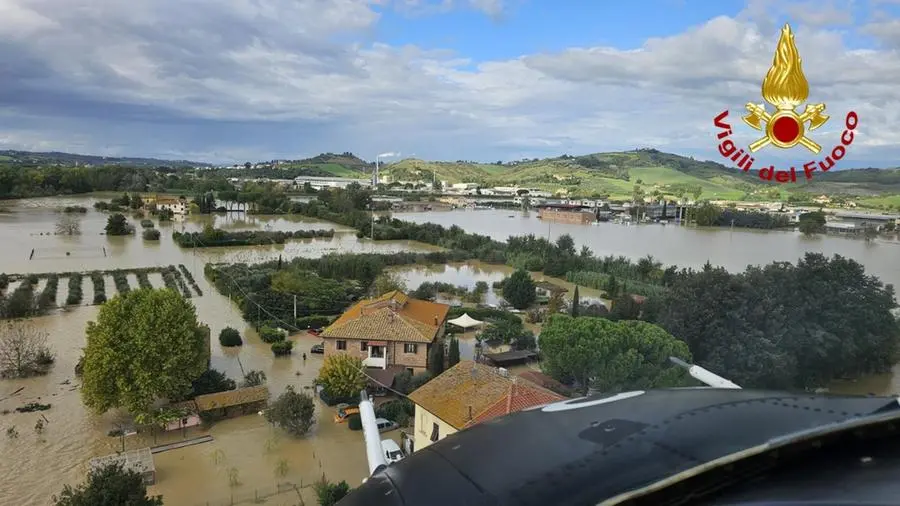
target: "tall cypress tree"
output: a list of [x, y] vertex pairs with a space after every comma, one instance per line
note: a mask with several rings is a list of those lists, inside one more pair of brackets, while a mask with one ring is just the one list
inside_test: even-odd
[[579, 298], [579, 290], [577, 284], [574, 290], [572, 302], [571, 313], [571, 317], [577, 317], [580, 303]]
[[454, 336], [451, 340], [450, 344], [448, 362], [448, 367], [452, 367], [460, 361], [460, 354], [459, 343], [458, 339]]

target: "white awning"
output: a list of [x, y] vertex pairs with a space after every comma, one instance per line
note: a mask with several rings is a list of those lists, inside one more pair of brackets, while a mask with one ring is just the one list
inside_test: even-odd
[[461, 316], [457, 318], [447, 321], [451, 324], [466, 329], [477, 326], [482, 324], [484, 322], [476, 320], [466, 313]]

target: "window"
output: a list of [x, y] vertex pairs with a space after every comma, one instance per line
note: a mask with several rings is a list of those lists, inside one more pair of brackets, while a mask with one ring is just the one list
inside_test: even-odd
[[406, 343], [404, 346], [404, 352], [410, 354], [416, 354], [417, 352], [417, 344], [411, 343]]
[[433, 423], [432, 433], [430, 439], [433, 442], [437, 442], [439, 439], [439, 427], [437, 423]]
[[415, 373], [413, 368], [409, 368], [410, 367], [406, 368], [406, 370], [409, 374], [414, 375]]
[[360, 344], [360, 351], [365, 352], [367, 351], [368, 347], [368, 345], [366, 341], [362, 341]]
[[336, 343], [336, 349], [339, 350], [346, 350], [346, 344], [347, 344], [345, 340], [337, 340]]
[[371, 346], [369, 356], [372, 358], [384, 358], [384, 347], [382, 346]]

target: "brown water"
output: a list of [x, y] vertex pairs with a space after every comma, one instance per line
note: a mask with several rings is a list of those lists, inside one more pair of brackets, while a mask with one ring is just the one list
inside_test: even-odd
[[[7, 203], [10, 213], [0, 213], [0, 272], [14, 273], [75, 271], [177, 264], [187, 265], [205, 295], [191, 299], [201, 321], [210, 325], [213, 337], [212, 366], [239, 380], [251, 368], [265, 371], [272, 396], [279, 394], [287, 384], [307, 388], [315, 377], [322, 357], [307, 352], [316, 339], [305, 334], [290, 337], [298, 343], [291, 358], [276, 358], [241, 317], [240, 311], [206, 281], [202, 273], [204, 262], [257, 261], [300, 256], [313, 257], [332, 252], [389, 252], [409, 250], [430, 251], [436, 248], [407, 241], [373, 242], [357, 239], [354, 232], [334, 224], [295, 217], [193, 216], [159, 228], [164, 232], [159, 243], [147, 243], [138, 237], [108, 237], [101, 235], [108, 215], [91, 210], [81, 219], [82, 235], [75, 237], [52, 236], [59, 214], [55, 209], [67, 205], [92, 206], [95, 197], [59, 199], [36, 199]], [[120, 412], [94, 416], [83, 408], [73, 370], [85, 342], [84, 325], [96, 317], [98, 307], [83, 306], [33, 319], [34, 325], [49, 334], [49, 344], [58, 358], [49, 376], [0, 382], [0, 411], [9, 410], [38, 399], [54, 406], [43, 414], [51, 421], [40, 436], [33, 429], [40, 413], [0, 415], [0, 499], [0, 504], [44, 504], [67, 483], [82, 481], [90, 458], [121, 450], [121, 440], [106, 435], [116, 422], [126, 420]], [[214, 424], [209, 432], [216, 441], [154, 455], [159, 482], [151, 491], [165, 496], [167, 504], [226, 504], [232, 499], [245, 499], [274, 490], [278, 482], [308, 484], [326, 474], [331, 480], [345, 480], [355, 487], [367, 473], [362, 435], [332, 422], [333, 409], [318, 404], [319, 422], [308, 436], [297, 440], [271, 427], [261, 416], [246, 416]], [[200, 230], [207, 222], [223, 228], [284, 230], [332, 228], [340, 232], [332, 238], [290, 241], [284, 245], [184, 250], [173, 243], [169, 229]], [[184, 438], [181, 431], [155, 437], [141, 435], [125, 438], [126, 449], [134, 449]], [[240, 329], [246, 342], [239, 350], [224, 350], [215, 339], [225, 325]], [[296, 504], [296, 494], [292, 493], [269, 499], [268, 504]], [[90, 279], [83, 280], [85, 304], [94, 296]], [[60, 280], [57, 301], [64, 301], [67, 294], [67, 279]], [[116, 293], [111, 277], [105, 279], [108, 297]], [[163, 286], [161, 275], [152, 274], [149, 281], [159, 288]], [[240, 485], [231, 487], [230, 470], [235, 468]], [[19, 438], [7, 438], [4, 432], [15, 425]], [[191, 428], [185, 437], [194, 437], [207, 432]], [[136, 277], [129, 275], [131, 286], [138, 287]], [[305, 490], [305, 500], [311, 505], [310, 489]], [[14, 397], [6, 398], [22, 386], [26, 388]], [[300, 355], [305, 350], [308, 358], [305, 365]], [[33, 247], [36, 255], [32, 261], [28, 258]]]
[[896, 260], [900, 255], [900, 239], [881, 239], [868, 243], [860, 239], [823, 235], [810, 239], [795, 231], [763, 231], [744, 229], [683, 227], [674, 224], [664, 225], [653, 224], [629, 226], [608, 222], [595, 225], [585, 225], [545, 222], [537, 218], [537, 213], [503, 210], [458, 210], [415, 213], [394, 213], [395, 218], [420, 223], [430, 222], [446, 226], [457, 225], [469, 232], [488, 235], [498, 240], [504, 240], [512, 235], [533, 234], [553, 240], [564, 234], [571, 234], [578, 249], [585, 244], [598, 255], [621, 255], [632, 258], [638, 258], [649, 254], [665, 264], [683, 267], [700, 267], [708, 261], [714, 265], [720, 265], [732, 271], [741, 271], [748, 265], [768, 264], [773, 261], [795, 261], [807, 252], [816, 252], [828, 255], [837, 254], [854, 259], [864, 265], [868, 273], [880, 277], [883, 282], [900, 286], [900, 269]]
[[[70, 205], [92, 206], [96, 196], [59, 199], [34, 199], [4, 204], [13, 212], [0, 214], [0, 271], [12, 273], [68, 271], [184, 264], [190, 269], [205, 295], [193, 298], [200, 320], [212, 326], [212, 366], [239, 380], [245, 370], [260, 369], [267, 373], [270, 391], [276, 396], [288, 383], [300, 389], [312, 384], [322, 357], [310, 354], [305, 365], [300, 354], [317, 341], [306, 334], [290, 336], [298, 342], [294, 356], [276, 359], [242, 319], [239, 310], [209, 285], [202, 274], [204, 262], [256, 261], [299, 256], [315, 257], [328, 252], [430, 250], [434, 247], [407, 241], [377, 242], [357, 240], [353, 232], [332, 224], [296, 217], [193, 216], [159, 228], [163, 231], [160, 243], [146, 243], [139, 237], [108, 237], [101, 235], [108, 215], [90, 210], [82, 219], [82, 236], [71, 238], [52, 235], [58, 207]], [[0, 412], [39, 399], [54, 406], [43, 414], [51, 421], [40, 436], [33, 431], [39, 413], [0, 415], [0, 504], [44, 504], [67, 483], [82, 482], [88, 459], [120, 450], [121, 440], [106, 435], [124, 415], [112, 412], [97, 417], [83, 409], [73, 370], [84, 344], [84, 326], [97, 315], [98, 307], [84, 306], [34, 319], [34, 324], [47, 333], [58, 362], [46, 377], [0, 381]], [[253, 415], [216, 423], [209, 431], [216, 441], [154, 455], [159, 479], [151, 492], [165, 495], [167, 505], [224, 504], [272, 492], [278, 482], [309, 483], [325, 474], [332, 480], [345, 480], [355, 487], [367, 473], [362, 436], [330, 421], [333, 410], [318, 404], [319, 422], [308, 437], [294, 439], [269, 426], [262, 417]], [[900, 270], [896, 269], [897, 245], [883, 240], [871, 245], [857, 240], [829, 237], [810, 240], [794, 233], [688, 229], [671, 226], [587, 226], [551, 224], [550, 238], [569, 232], [579, 246], [586, 244], [597, 253], [639, 257], [650, 253], [665, 263], [699, 266], [708, 260], [736, 271], [748, 263], [767, 263], [773, 260], [794, 260], [805, 251], [836, 252], [856, 259], [887, 282], [900, 282]], [[184, 250], [172, 243], [169, 230], [198, 230], [208, 222], [222, 228], [281, 230], [335, 228], [335, 238], [291, 241], [284, 245]], [[470, 231], [504, 238], [512, 234], [533, 233], [546, 236], [549, 227], [534, 217], [507, 211], [460, 211], [398, 214], [396, 218], [459, 225]], [[426, 279], [473, 287], [476, 281], [496, 282], [512, 272], [508, 267], [473, 263], [398, 269], [411, 290]], [[893, 375], [883, 375], [834, 386], [836, 391], [852, 393], [886, 393], [898, 390]], [[238, 350], [223, 350], [214, 338], [224, 326], [236, 327], [245, 337], [245, 345]], [[162, 436], [139, 435], [124, 439], [130, 450], [183, 438], [178, 431]], [[296, 504], [296, 494], [290, 493], [268, 499], [266, 504]], [[465, 335], [460, 350], [464, 359], [472, 356], [473, 335]], [[582, 299], [599, 298], [598, 292], [580, 287]], [[57, 300], [63, 301], [67, 292], [65, 279], [61, 280]], [[17, 439], [7, 438], [4, 433], [12, 425], [20, 432]], [[84, 299], [93, 297], [92, 284], [85, 279]], [[106, 278], [108, 296], [116, 293], [111, 277]], [[160, 274], [149, 276], [154, 286], [163, 286]], [[206, 432], [192, 428], [185, 436], [194, 437]], [[498, 302], [492, 288], [484, 302]], [[6, 397], [23, 385], [26, 389], [12, 399]], [[306, 504], [313, 504], [309, 489], [304, 489]], [[572, 284], [547, 278], [572, 290]], [[240, 484], [232, 487], [234, 472]], [[35, 259], [27, 259], [34, 247]]]

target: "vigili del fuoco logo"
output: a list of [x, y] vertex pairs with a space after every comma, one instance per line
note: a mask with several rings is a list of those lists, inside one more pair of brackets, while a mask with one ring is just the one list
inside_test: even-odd
[[[763, 132], [764, 136], [753, 142], [746, 149], [737, 147], [731, 138], [733, 131], [732, 126], [727, 122], [729, 111], [725, 110], [715, 117], [714, 124], [719, 130], [717, 137], [720, 141], [718, 152], [745, 172], [749, 172], [756, 162], [756, 153], [770, 146], [782, 149], [791, 149], [799, 145], [817, 155], [823, 149], [809, 134], [828, 122], [831, 117], [825, 114], [825, 103], [806, 104], [802, 113], [798, 114], [795, 110], [809, 98], [809, 84], [803, 72], [800, 58], [790, 26], [786, 24], [782, 30], [772, 65], [762, 83], [762, 98], [776, 110], [770, 113], [764, 104], [748, 102], [745, 107], [748, 113], [742, 118], [745, 124], [758, 131]], [[826, 172], [845, 156], [847, 148], [852, 144], [858, 123], [858, 115], [852, 110], [846, 115], [844, 129], [839, 141], [824, 158], [802, 164], [803, 175], [809, 181], [817, 169]], [[797, 181], [797, 169], [794, 165], [788, 170], [777, 170], [773, 164], [759, 169], [759, 177], [764, 180], [784, 183]]]

